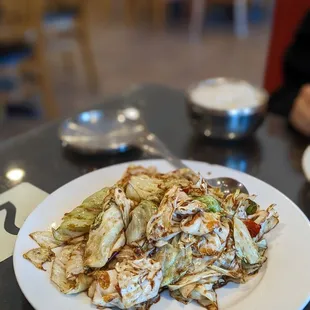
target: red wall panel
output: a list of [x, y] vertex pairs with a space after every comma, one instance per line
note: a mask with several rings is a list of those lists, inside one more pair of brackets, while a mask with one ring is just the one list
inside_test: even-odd
[[291, 42], [295, 32], [305, 13], [310, 7], [310, 0], [277, 0], [275, 4], [274, 15], [272, 30], [270, 39], [265, 72], [264, 83], [264, 87], [268, 92], [272, 92], [282, 84], [282, 61], [285, 50]]

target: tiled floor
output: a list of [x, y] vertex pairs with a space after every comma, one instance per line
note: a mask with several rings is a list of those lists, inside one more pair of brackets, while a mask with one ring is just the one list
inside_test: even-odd
[[[90, 106], [98, 101], [100, 97], [121, 91], [133, 84], [155, 82], [178, 88], [183, 89], [193, 82], [204, 78], [218, 76], [226, 76], [242, 78], [259, 85], [262, 83], [264, 68], [269, 36], [269, 25], [261, 25], [251, 26], [250, 36], [246, 39], [240, 40], [235, 38], [230, 28], [213, 28], [206, 29], [204, 39], [198, 43], [189, 42], [186, 29], [180, 30], [171, 29], [164, 32], [159, 32], [143, 29], [129, 29], [120, 24], [108, 25], [100, 21], [100, 14], [97, 12], [93, 19], [91, 28], [94, 54], [100, 81], [100, 94], [90, 94], [86, 86], [82, 63], [78, 49], [72, 41], [72, 54], [74, 66], [70, 69], [65, 68], [61, 50], [50, 52], [48, 56], [52, 73], [57, 100], [60, 107], [62, 115], [70, 115], [74, 111]], [[41, 123], [43, 121], [5, 121], [0, 127], [0, 140], [24, 131]]]

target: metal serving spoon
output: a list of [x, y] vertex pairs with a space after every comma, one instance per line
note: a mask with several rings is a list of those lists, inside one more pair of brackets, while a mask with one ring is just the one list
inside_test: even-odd
[[[157, 155], [160, 154], [164, 158], [176, 168], [180, 169], [181, 168], [186, 168], [191, 169], [182, 162], [179, 158], [172, 154], [168, 148], [165, 145], [157, 136], [152, 133], [145, 131], [145, 136], [143, 136], [140, 142], [142, 149], [151, 154]], [[240, 190], [241, 193], [249, 194], [247, 188], [240, 182], [234, 179], [227, 177], [220, 177], [216, 178], [207, 179], [207, 181], [211, 186], [220, 188], [222, 192], [226, 195], [233, 193], [237, 190]]]
[[[66, 120], [60, 128], [59, 134], [64, 146], [67, 145], [82, 153], [96, 153], [102, 151], [122, 152], [133, 146], [140, 148], [149, 154], [163, 157], [176, 168], [189, 168], [167, 148], [165, 144], [154, 134], [148, 131], [139, 109], [132, 107], [118, 111], [114, 110], [94, 110], [83, 112], [75, 117]], [[237, 189], [244, 193], [248, 194], [248, 191], [244, 185], [238, 181], [234, 179], [226, 177], [207, 179], [210, 186], [219, 187], [225, 194], [234, 193]]]

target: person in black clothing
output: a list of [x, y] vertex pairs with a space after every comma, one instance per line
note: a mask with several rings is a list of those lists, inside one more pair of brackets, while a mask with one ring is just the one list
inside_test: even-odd
[[292, 126], [304, 135], [310, 136], [310, 11], [309, 9], [292, 43], [285, 54], [283, 69], [284, 81], [281, 87], [271, 95], [269, 102], [269, 110], [274, 113], [280, 114], [288, 118]]

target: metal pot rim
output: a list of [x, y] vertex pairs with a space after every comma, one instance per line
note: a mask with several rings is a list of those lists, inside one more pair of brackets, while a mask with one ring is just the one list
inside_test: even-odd
[[[235, 78], [215, 77], [217, 78], [211, 78], [199, 81], [189, 86], [186, 92], [186, 98], [188, 103], [198, 112], [221, 116], [246, 115], [252, 115], [256, 113], [264, 112], [267, 110], [268, 94], [264, 89], [256, 86], [244, 80]], [[227, 82], [232, 83], [238, 83], [242, 82], [246, 83], [250, 85], [261, 95], [262, 99], [259, 105], [251, 107], [239, 108], [226, 110], [222, 110], [214, 108], [204, 107], [194, 102], [191, 97], [191, 92], [200, 85], [204, 84], [205, 85], [215, 85], [222, 84]]]

